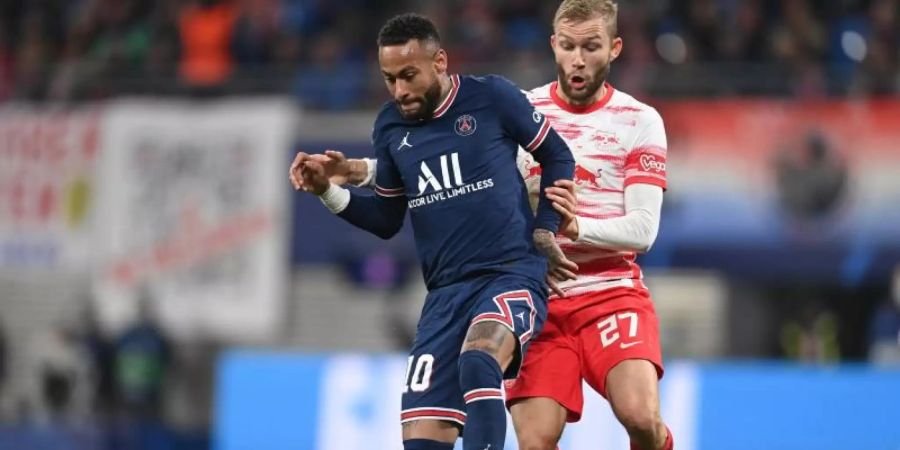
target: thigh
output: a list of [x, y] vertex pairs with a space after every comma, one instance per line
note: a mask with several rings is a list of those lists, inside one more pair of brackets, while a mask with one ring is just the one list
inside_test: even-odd
[[413, 422], [434, 420], [452, 423], [457, 427], [463, 427], [466, 416], [462, 393], [459, 386], [458, 362], [459, 352], [467, 327], [467, 312], [460, 300], [460, 293], [454, 289], [440, 289], [428, 294], [417, 329], [415, 341], [409, 356], [406, 377], [403, 388], [401, 418], [405, 431], [412, 428], [406, 424]]
[[523, 359], [531, 341], [540, 333], [547, 315], [546, 296], [540, 283], [521, 276], [509, 275], [502, 275], [491, 278], [481, 289], [473, 293], [470, 324], [474, 326], [486, 322], [495, 322], [509, 330], [515, 338], [515, 347], [512, 361], [505, 371], [504, 378], [509, 379], [516, 377], [521, 367]]
[[643, 359], [628, 359], [620, 362], [608, 372], [606, 380], [606, 396], [616, 416], [621, 418], [625, 414], [636, 411], [648, 411], [655, 415], [659, 414], [658, 378], [656, 369], [650, 361]]
[[612, 298], [595, 306], [597, 313], [594, 320], [582, 327], [578, 333], [583, 375], [586, 381], [603, 396], [609, 398], [607, 394], [607, 378], [612, 369], [625, 360], [644, 360], [648, 362], [658, 380], [662, 375], [663, 370], [658, 327], [658, 323], [652, 303], [644, 290], [629, 289], [614, 293]]
[[518, 404], [527, 402], [532, 399], [541, 398], [545, 400], [533, 404], [543, 404], [549, 400], [565, 410], [564, 420], [574, 422], [580, 419], [583, 406], [583, 396], [580, 359], [574, 339], [564, 334], [554, 314], [554, 307], [551, 302], [547, 322], [542, 332], [531, 343], [517, 378], [512, 380], [507, 380], [505, 384], [507, 404], [515, 419]]

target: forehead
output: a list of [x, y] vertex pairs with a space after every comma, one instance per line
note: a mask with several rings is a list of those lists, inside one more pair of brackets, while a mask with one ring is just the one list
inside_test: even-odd
[[559, 38], [563, 38], [576, 41], [587, 41], [592, 39], [609, 40], [609, 24], [607, 20], [601, 16], [597, 15], [588, 20], [580, 21], [576, 21], [569, 19], [565, 19], [558, 21], [555, 25], [555, 32]]
[[379, 60], [382, 70], [389, 72], [399, 71], [410, 65], [415, 66], [431, 59], [432, 53], [429, 45], [421, 43], [419, 40], [410, 40], [404, 44], [383, 46], [379, 48]]

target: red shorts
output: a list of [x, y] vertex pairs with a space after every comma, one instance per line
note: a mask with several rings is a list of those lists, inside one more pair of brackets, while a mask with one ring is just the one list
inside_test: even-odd
[[663, 370], [657, 318], [649, 293], [645, 288], [619, 287], [550, 301], [544, 329], [531, 343], [518, 378], [505, 382], [507, 405], [516, 400], [531, 397], [546, 397], [554, 399], [568, 410], [568, 422], [575, 422], [580, 419], [583, 406], [582, 379], [606, 398], [606, 376], [611, 369], [624, 360], [643, 359], [650, 361], [656, 368], [658, 377], [662, 378]]

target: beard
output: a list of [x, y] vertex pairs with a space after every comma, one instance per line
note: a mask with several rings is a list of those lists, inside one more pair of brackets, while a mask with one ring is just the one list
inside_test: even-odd
[[[441, 85], [436, 79], [433, 84], [427, 89], [423, 96], [409, 98], [404, 102], [396, 101], [400, 113], [403, 118], [407, 120], [415, 120], [417, 121], [426, 120], [432, 117], [434, 112], [437, 108], [441, 92]], [[409, 103], [419, 102], [421, 106], [418, 110], [409, 112], [405, 111], [402, 106]]]
[[559, 83], [567, 97], [576, 105], [585, 105], [590, 102], [606, 81], [610, 72], [610, 64], [608, 63], [597, 69], [594, 73], [587, 76], [583, 76], [585, 85], [582, 89], [576, 90], [569, 84], [569, 78], [561, 66], [557, 64], [557, 70]]

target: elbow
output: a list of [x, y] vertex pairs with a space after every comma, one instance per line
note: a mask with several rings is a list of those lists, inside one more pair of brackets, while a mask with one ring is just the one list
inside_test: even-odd
[[653, 241], [649, 239], [645, 240], [635, 243], [635, 251], [639, 253], [648, 253], [651, 249], [653, 245]]
[[402, 221], [399, 225], [386, 227], [380, 229], [375, 231], [374, 234], [380, 238], [384, 240], [388, 240], [392, 238], [397, 235], [402, 227]]
[[648, 230], [649, 232], [642, 235], [636, 244], [636, 250], [640, 253], [646, 253], [650, 251], [652, 247], [655, 242], [657, 235], [657, 230]]
[[574, 170], [575, 161], [574, 156], [570, 149], [565, 146], [563, 151], [558, 152], [556, 158], [553, 159], [557, 163], [573, 169]]

